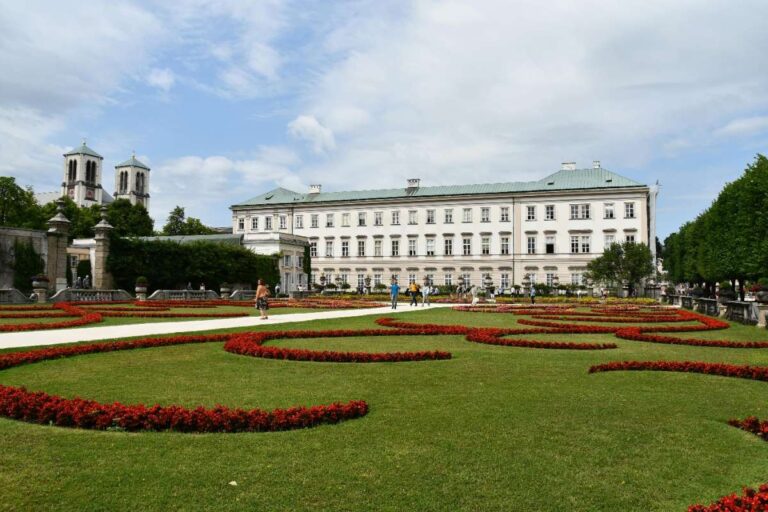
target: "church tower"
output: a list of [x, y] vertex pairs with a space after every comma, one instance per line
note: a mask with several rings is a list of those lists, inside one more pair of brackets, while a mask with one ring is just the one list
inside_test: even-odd
[[64, 154], [64, 179], [62, 183], [61, 195], [70, 197], [78, 206], [89, 206], [102, 203], [102, 167], [103, 157], [86, 145], [87, 141], [83, 140], [82, 145]]
[[150, 198], [149, 191], [149, 176], [150, 168], [135, 158], [135, 152], [131, 158], [115, 166], [115, 191], [114, 195], [115, 199], [127, 199], [133, 204], [139, 204], [144, 206], [148, 211]]

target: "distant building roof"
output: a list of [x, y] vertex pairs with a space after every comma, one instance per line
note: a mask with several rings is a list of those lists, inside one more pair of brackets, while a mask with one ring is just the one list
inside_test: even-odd
[[201, 241], [217, 243], [241, 245], [242, 235], [240, 234], [212, 234], [210, 235], [183, 235], [161, 236], [155, 236], [137, 237], [141, 240], [148, 241], [170, 241], [180, 243], [189, 243]]
[[66, 153], [62, 156], [68, 156], [82, 154], [93, 156], [98, 158], [103, 159], [103, 157], [95, 151], [87, 146], [85, 141], [83, 141], [81, 146], [77, 147]]
[[115, 166], [115, 168], [128, 167], [137, 167], [145, 169], [148, 171], [151, 169], [149, 167], [140, 161], [135, 158], [135, 155], [132, 155], [129, 159]]
[[61, 191], [56, 191], [54, 192], [45, 192], [35, 193], [34, 195], [37, 202], [40, 206], [53, 202], [62, 197]]
[[309, 194], [298, 193], [284, 188], [278, 188], [229, 207], [258, 206], [280, 204], [309, 204], [325, 202], [405, 198], [421, 198], [441, 196], [472, 195], [499, 193], [532, 192], [566, 190], [610, 189], [645, 186], [639, 183], [602, 168], [590, 168], [586, 169], [562, 170], [537, 181], [466, 185], [457, 185], [352, 191]]

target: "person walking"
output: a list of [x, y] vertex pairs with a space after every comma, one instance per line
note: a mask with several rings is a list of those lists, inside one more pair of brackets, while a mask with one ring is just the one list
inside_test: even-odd
[[478, 293], [478, 289], [476, 285], [472, 285], [469, 292], [472, 298], [471, 305], [474, 306], [478, 304], [479, 300]]
[[265, 320], [268, 319], [267, 310], [268, 312], [269, 307], [267, 298], [270, 294], [269, 290], [262, 279], [259, 279], [257, 288], [256, 293], [256, 308], [260, 311], [261, 319]]
[[410, 306], [418, 306], [418, 297], [420, 288], [417, 283], [414, 282], [409, 285], [410, 302]]
[[397, 308], [398, 297], [400, 288], [396, 280], [392, 279], [390, 288], [391, 300], [391, 307], [393, 310]]
[[429, 283], [427, 282], [424, 286], [422, 290], [422, 307], [426, 304], [427, 306], [431, 306], [429, 296], [430, 298], [431, 291], [432, 291]]
[[536, 292], [535, 287], [532, 285], [531, 284], [530, 295], [531, 304], [535, 304], [535, 300]]

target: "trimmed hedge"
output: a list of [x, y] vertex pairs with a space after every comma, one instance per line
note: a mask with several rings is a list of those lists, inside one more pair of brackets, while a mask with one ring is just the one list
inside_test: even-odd
[[151, 290], [160, 289], [181, 289], [189, 282], [204, 282], [210, 289], [223, 282], [248, 283], [255, 285], [258, 279], [263, 279], [268, 285], [279, 282], [278, 261], [277, 256], [258, 255], [240, 246], [202, 241], [183, 244], [171, 241], [148, 241], [114, 237], [111, 242], [110, 252], [107, 262], [107, 268], [112, 274], [118, 288], [132, 290], [138, 276], [147, 276]]

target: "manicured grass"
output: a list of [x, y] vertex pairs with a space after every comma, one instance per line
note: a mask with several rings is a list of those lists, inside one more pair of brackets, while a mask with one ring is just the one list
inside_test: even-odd
[[[617, 360], [650, 359], [701, 360], [768, 365], [768, 349], [758, 350], [671, 346], [622, 340], [606, 334], [570, 335], [525, 336], [545, 340], [617, 343], [619, 349], [599, 351], [541, 350], [483, 345], [465, 341], [463, 336], [411, 336], [380, 338], [341, 338], [274, 341], [278, 346], [370, 351], [443, 349], [453, 353], [452, 360], [389, 364], [310, 363], [260, 359], [224, 353], [221, 342], [90, 355], [14, 368], [0, 372], [0, 383], [72, 397], [76, 395], [107, 402], [216, 405], [269, 408], [365, 399], [372, 409], [366, 418], [307, 430], [262, 434], [201, 434], [96, 432], [35, 425], [0, 419], [0, 510], [399, 510], [451, 510], [674, 511], [768, 480], [768, 443], [725, 424], [726, 419], [751, 415], [768, 417], [768, 383], [701, 375], [652, 372], [586, 373], [591, 365]], [[511, 327], [520, 316], [421, 309], [398, 318], [414, 322]], [[303, 324], [262, 326], [266, 329], [352, 329], [376, 327], [371, 316]], [[731, 330], [680, 334], [687, 338], [768, 340], [768, 332], [735, 324]]]

